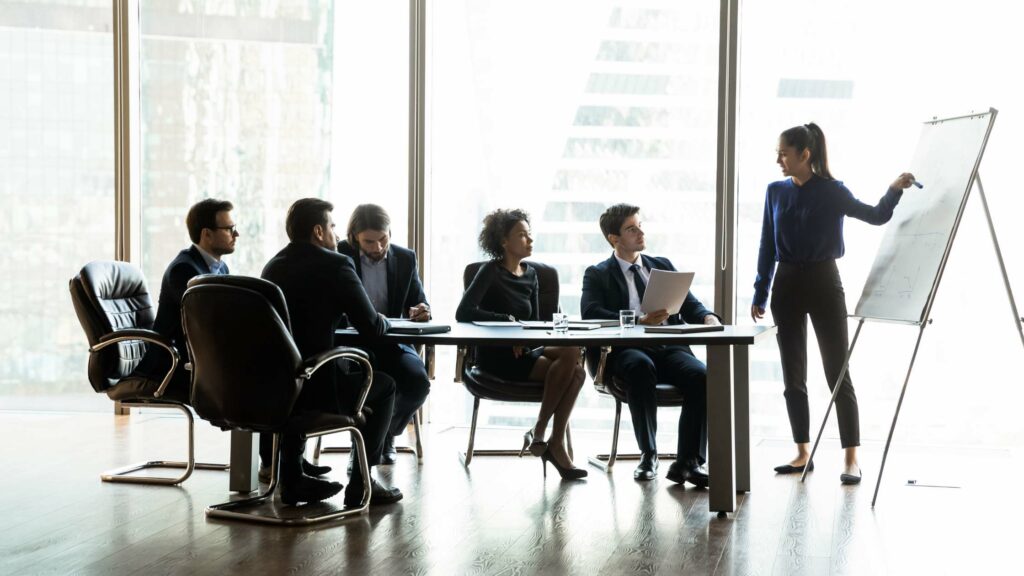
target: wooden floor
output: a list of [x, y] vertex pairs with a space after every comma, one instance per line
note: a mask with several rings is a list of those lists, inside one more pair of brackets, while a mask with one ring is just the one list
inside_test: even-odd
[[[593, 469], [585, 482], [561, 483], [553, 469], [545, 481], [538, 458], [478, 458], [467, 473], [455, 454], [466, 438], [465, 429], [427, 431], [427, 458], [422, 468], [408, 455], [380, 477], [406, 492], [401, 504], [372, 509], [369, 515], [313, 529], [274, 527], [206, 520], [203, 508], [228, 498], [226, 472], [197, 472], [179, 488], [101, 483], [98, 472], [139, 460], [182, 456], [184, 419], [149, 413], [131, 415], [0, 413], [4, 469], [0, 482], [0, 574], [446, 574], [1020, 574], [1020, 503], [1015, 486], [1024, 473], [1018, 451], [904, 447], [893, 449], [877, 508], [869, 506], [882, 450], [876, 445], [864, 446], [865, 485], [845, 488], [838, 483], [840, 452], [835, 444], [826, 446], [805, 486], [795, 477], [776, 477], [770, 469], [789, 455], [786, 441], [754, 439], [753, 492], [739, 497], [739, 511], [723, 520], [708, 512], [707, 491], [676, 486], [662, 478], [647, 484], [632, 481], [632, 463], [622, 461], [610, 476]], [[199, 422], [197, 442], [200, 460], [227, 461], [227, 435]], [[584, 464], [584, 453], [606, 447], [607, 435], [577, 433], [577, 464]], [[486, 431], [479, 436], [478, 447], [512, 445], [518, 436], [514, 431]], [[960, 488], [908, 487], [908, 478], [923, 484], [954, 484]], [[323, 462], [343, 469], [347, 456], [328, 455]]]

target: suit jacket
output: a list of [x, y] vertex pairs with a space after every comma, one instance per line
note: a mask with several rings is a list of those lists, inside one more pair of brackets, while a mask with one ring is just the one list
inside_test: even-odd
[[[190, 361], [181, 323], [181, 302], [188, 283], [194, 276], [212, 273], [199, 250], [194, 245], [189, 248], [181, 251], [168, 266], [162, 278], [157, 314], [154, 321], [153, 330], [170, 339], [181, 357], [178, 370], [183, 370], [184, 364]], [[151, 345], [134, 373], [153, 380], [162, 380], [170, 365], [170, 359], [164, 349]]]
[[[629, 295], [626, 276], [622, 271], [618, 261], [613, 254], [609, 259], [587, 268], [584, 274], [581, 302], [582, 319], [618, 319], [620, 310], [629, 309]], [[714, 315], [690, 292], [679, 310], [671, 313], [667, 321], [670, 325], [683, 323], [702, 324], [706, 315]], [[642, 263], [646, 268], [672, 271], [676, 270], [667, 258], [654, 257], [641, 254]], [[593, 355], [596, 350], [588, 350], [588, 356]]]
[[[387, 332], [389, 321], [374, 310], [358, 276], [351, 258], [307, 242], [290, 243], [269, 261], [263, 269], [262, 277], [278, 285], [284, 294], [291, 318], [292, 334], [301, 355], [305, 358], [335, 347], [335, 331], [346, 317], [361, 335], [371, 341]], [[333, 363], [318, 370], [304, 388], [299, 401], [324, 410], [335, 409], [331, 403], [338, 403], [334, 385], [338, 380], [337, 365]]]
[[[390, 243], [386, 260], [388, 300], [386, 316], [392, 318], [400, 318], [407, 317], [408, 309], [421, 303], [428, 304], [418, 272], [417, 260], [414, 251]], [[342, 240], [338, 246], [338, 252], [352, 258], [358, 277], [362, 278], [362, 274], [360, 252], [357, 246], [353, 246], [346, 240]]]

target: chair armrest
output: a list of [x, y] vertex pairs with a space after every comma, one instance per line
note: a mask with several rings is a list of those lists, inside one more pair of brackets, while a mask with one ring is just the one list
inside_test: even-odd
[[595, 373], [594, 380], [595, 386], [603, 387], [606, 383], [604, 382], [607, 357], [611, 350], [611, 346], [602, 346], [600, 357], [597, 369]]
[[299, 380], [307, 380], [319, 369], [326, 364], [336, 359], [341, 358], [352, 360], [362, 365], [364, 369], [364, 380], [355, 411], [357, 415], [362, 413], [365, 401], [373, 380], [373, 369], [366, 352], [357, 348], [340, 346], [319, 353], [304, 360], [300, 368], [300, 372], [297, 376]]
[[94, 353], [114, 344], [127, 341], [139, 340], [159, 346], [166, 350], [171, 355], [171, 366], [158, 388], [153, 394], [154, 398], [160, 398], [164, 393], [180, 361], [180, 356], [168, 338], [152, 330], [144, 329], [120, 329], [107, 334], [100, 338], [89, 350]]
[[463, 383], [463, 371], [469, 352], [467, 346], [458, 346], [457, 351], [457, 355], [455, 365], [455, 373], [453, 381], [457, 383]]
[[424, 363], [428, 378], [431, 381], [435, 380], [435, 345], [431, 344], [429, 344], [420, 347], [420, 356]]

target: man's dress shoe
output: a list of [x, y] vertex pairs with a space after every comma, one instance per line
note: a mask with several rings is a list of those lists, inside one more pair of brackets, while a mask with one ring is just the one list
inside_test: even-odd
[[640, 481], [648, 481], [656, 478], [658, 467], [658, 457], [656, 452], [642, 452], [640, 462], [634, 471], [634, 479]]
[[397, 462], [398, 454], [396, 448], [395, 449], [394, 437], [389, 434], [386, 437], [384, 446], [380, 461], [380, 465], [393, 465]]
[[[328, 473], [333, 469], [329, 466], [314, 465], [303, 458], [302, 469], [303, 473], [307, 476], [315, 477], [322, 476]], [[271, 479], [270, 467], [261, 465], [258, 471], [258, 480], [262, 483], [269, 483]]]
[[707, 473], [699, 466], [694, 462], [685, 462], [677, 460], [671, 464], [666, 477], [671, 481], [681, 484], [688, 481], [695, 486], [703, 488], [707, 487], [709, 482]]
[[[404, 496], [400, 490], [394, 487], [388, 488], [382, 485], [375, 479], [371, 479], [371, 487], [370, 504], [375, 505], [391, 504], [400, 501]], [[351, 483], [345, 493], [344, 503], [346, 507], [351, 507], [358, 506], [362, 500], [363, 492], [362, 486], [357, 486]]]
[[332, 482], [309, 477], [301, 474], [298, 478], [288, 481], [283, 481], [281, 487], [281, 499], [283, 503], [290, 505], [296, 505], [300, 502], [312, 503], [328, 499], [342, 491], [342, 485], [337, 482]]

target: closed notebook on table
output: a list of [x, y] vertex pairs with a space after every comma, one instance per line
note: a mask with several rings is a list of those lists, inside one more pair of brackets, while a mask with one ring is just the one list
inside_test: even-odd
[[725, 326], [719, 325], [687, 324], [681, 325], [647, 326], [643, 327], [646, 333], [674, 333], [672, 334], [724, 331]]
[[387, 333], [400, 334], [409, 334], [416, 335], [429, 334], [446, 333], [451, 331], [451, 326], [446, 324], [439, 324], [427, 322], [416, 322], [405, 319], [389, 319], [390, 327]]

